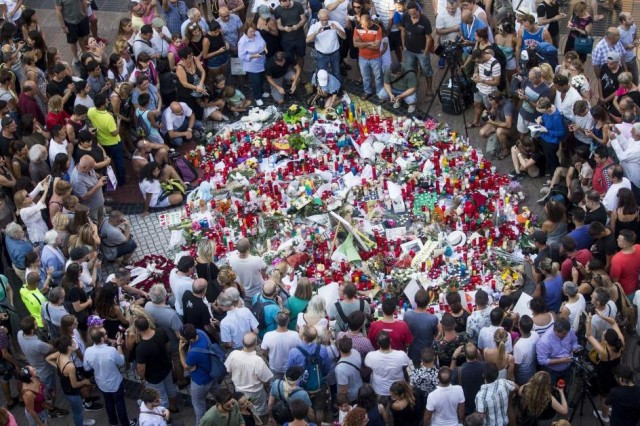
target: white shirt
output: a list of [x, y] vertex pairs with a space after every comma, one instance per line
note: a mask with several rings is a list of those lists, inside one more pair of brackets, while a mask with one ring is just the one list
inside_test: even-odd
[[619, 134], [615, 139], [611, 140], [611, 145], [613, 148], [628, 179], [637, 186], [640, 186], [640, 141], [626, 138]]
[[162, 116], [164, 127], [167, 133], [171, 130], [179, 129], [192, 113], [191, 108], [187, 104], [183, 102], [179, 102], [183, 110], [183, 115], [178, 115], [174, 114], [171, 108], [166, 108]]
[[445, 0], [437, 0], [437, 4], [436, 17], [439, 15], [445, 14], [447, 13], [446, 10], [447, 1]]
[[[455, 15], [451, 16], [443, 6], [444, 13], [437, 14], [435, 24], [437, 29], [442, 29], [454, 27], [460, 27], [461, 21], [461, 12], [460, 8], [457, 8]], [[440, 36], [440, 43], [447, 41], [452, 41], [461, 35], [457, 32], [453, 32]]]
[[612, 184], [607, 191], [605, 196], [602, 202], [607, 211], [610, 212], [616, 211], [619, 203], [618, 195], [618, 191], [623, 188], [631, 189], [631, 184], [629, 180], [625, 177], [623, 177], [621, 182]]
[[175, 300], [175, 309], [178, 314], [182, 317], [184, 313], [182, 303], [183, 294], [188, 290], [192, 290], [193, 279], [190, 277], [177, 274], [179, 269], [175, 268], [171, 270], [169, 279], [171, 291], [174, 296]]
[[582, 312], [586, 309], [586, 302], [582, 294], [578, 294], [579, 300], [572, 303], [566, 302], [563, 304], [569, 311], [569, 321], [573, 330], [578, 333], [579, 323], [579, 317]]
[[[88, 293], [92, 291], [94, 287], [91, 284], [93, 280], [91, 272], [87, 262], [83, 262], [78, 264], [82, 267], [81, 268], [80, 281], [82, 282], [84, 291]], [[69, 259], [65, 265], [65, 270], [73, 263], [77, 263], [79, 262]]]
[[[60, 153], [63, 153], [68, 155], [67, 150], [68, 141], [66, 139], [59, 143], [58, 143], [51, 138], [48, 149], [49, 155], [49, 165], [53, 165], [56, 155]], [[72, 156], [69, 156], [70, 164], [68, 171], [72, 171], [75, 166], [75, 163]]]
[[[346, 26], [348, 10], [349, 5], [349, 1], [343, 0], [333, 11], [329, 11], [329, 19], [338, 23], [343, 27]], [[340, 2], [340, 0], [336, 0], [332, 2], [325, 2], [325, 8], [328, 8], [328, 6], [335, 3]]]
[[388, 353], [384, 353], [379, 350], [367, 353], [364, 364], [372, 369], [371, 384], [375, 391], [378, 395], [389, 396], [391, 386], [395, 381], [404, 380], [403, 368], [411, 363], [410, 359], [404, 351], [392, 350]]
[[[0, 4], [4, 4], [6, 8], [6, 12], [7, 16], [11, 11], [13, 11], [17, 4], [17, 1], [11, 0], [0, 0]], [[13, 22], [17, 22], [21, 17], [22, 13], [22, 8], [18, 7], [15, 11], [15, 12], [10, 18]]]
[[251, 352], [246, 352], [242, 350], [234, 350], [229, 355], [224, 363], [227, 370], [230, 374], [237, 391], [257, 393], [264, 389], [263, 383], [268, 382], [273, 377], [273, 373], [269, 369], [262, 357], [258, 356], [255, 351]]
[[457, 410], [459, 404], [465, 402], [464, 393], [462, 387], [458, 385], [450, 385], [445, 387], [439, 386], [428, 395], [426, 409], [433, 412], [431, 423], [432, 426], [459, 426]]
[[262, 291], [264, 280], [262, 274], [262, 270], [266, 268], [267, 266], [263, 259], [257, 256], [251, 255], [245, 258], [240, 258], [239, 253], [236, 251], [229, 256], [229, 264], [237, 276], [239, 283], [243, 285], [248, 299]]
[[29, 239], [33, 243], [38, 243], [44, 241], [44, 237], [48, 229], [46, 222], [42, 219], [41, 211], [47, 207], [43, 199], [38, 202], [28, 207], [22, 208], [20, 210], [19, 216], [26, 227]]
[[[483, 350], [487, 348], [497, 348], [494, 338], [494, 335], [497, 329], [502, 329], [502, 327], [490, 325], [481, 329], [478, 338], [478, 349]], [[506, 348], [508, 353], [513, 353], [512, 340], [510, 334], [509, 333]]]
[[[600, 342], [603, 338], [604, 332], [608, 329], [613, 327], [609, 323], [601, 319], [599, 315], [592, 315], [592, 335]], [[610, 300], [605, 307], [601, 315], [613, 318], [617, 315], [617, 308], [614, 302]]]
[[250, 310], [245, 307], [240, 307], [227, 312], [226, 316], [222, 319], [220, 324], [221, 332], [221, 341], [224, 343], [231, 343], [233, 349], [241, 349], [243, 346], [243, 338], [246, 333], [258, 329], [258, 321]]
[[[640, 290], [636, 290], [633, 300], [633, 304], [635, 305], [638, 312], [640, 312]], [[639, 335], [640, 333], [640, 315], [638, 315], [637, 318], [636, 330]]]
[[275, 330], [266, 333], [263, 338], [261, 346], [263, 350], [269, 350], [269, 366], [273, 372], [284, 373], [286, 372], [289, 351], [302, 343], [300, 338], [297, 332], [289, 330], [283, 333]]
[[[322, 54], [330, 54], [336, 52], [340, 47], [338, 32], [335, 30], [330, 28], [333, 23], [342, 31], [345, 31], [342, 25], [335, 21], [330, 21], [326, 24], [329, 29], [319, 32], [316, 36], [314, 42], [315, 49]], [[309, 27], [307, 35], [313, 34], [321, 30], [323, 26], [321, 22], [317, 21]]]
[[[372, 0], [373, 5], [374, 4], [378, 18], [380, 19], [385, 29], [388, 27], [388, 23], [389, 15], [390, 10], [395, 10], [395, 6], [393, 0]], [[445, 0], [445, 5], [447, 1]]]
[[148, 179], [144, 179], [139, 182], [139, 187], [142, 194], [145, 199], [148, 193], [152, 194], [150, 202], [148, 207], [155, 207], [162, 192], [160, 181], [156, 179], [150, 182]]
[[171, 34], [169, 30], [166, 26], [163, 26], [160, 33], [154, 27], [153, 31], [153, 35], [150, 41], [151, 41], [153, 49], [163, 57], [167, 56], [169, 49], [169, 42], [161, 36], [163, 34], [171, 40]]
[[540, 337], [537, 333], [532, 331], [529, 338], [520, 337], [514, 346], [513, 356], [515, 364], [523, 366], [531, 366], [535, 362], [536, 358], [536, 349], [535, 351], [536, 344]]
[[148, 408], [144, 402], [141, 402], [140, 407], [140, 412], [139, 416], [138, 421], [139, 426], [166, 426], [167, 424], [166, 420], [162, 416], [162, 414], [166, 408], [162, 406], [160, 406], [153, 408]]
[[583, 100], [580, 94], [574, 87], [570, 87], [565, 95], [564, 99], [565, 100], [561, 101], [561, 93], [557, 92], [555, 97], [554, 104], [557, 109], [568, 119], [573, 120], [574, 116], [573, 111], [573, 105], [578, 101]]

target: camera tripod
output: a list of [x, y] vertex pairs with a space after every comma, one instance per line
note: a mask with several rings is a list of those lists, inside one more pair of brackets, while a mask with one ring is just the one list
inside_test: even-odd
[[589, 387], [587, 383], [588, 379], [578, 373], [573, 377], [574, 385], [580, 387], [579, 393], [578, 400], [572, 410], [569, 418], [569, 422], [573, 425], [573, 420], [579, 408], [579, 416], [582, 417], [583, 415], [585, 400], [589, 402], [595, 413], [598, 423], [602, 426], [604, 426], [604, 422], [598, 411], [597, 405], [593, 397], [589, 391]]
[[[449, 57], [445, 56], [446, 63], [446, 67], [442, 76], [434, 92], [434, 95], [429, 104], [424, 115], [428, 116], [431, 109], [437, 96], [439, 96], [440, 90], [449, 72], [452, 81], [464, 92], [464, 88], [461, 83], [460, 76], [460, 66], [457, 61], [459, 60], [454, 57]], [[467, 106], [463, 95], [462, 104], [462, 115], [465, 135], [468, 140], [469, 137], [465, 113]]]

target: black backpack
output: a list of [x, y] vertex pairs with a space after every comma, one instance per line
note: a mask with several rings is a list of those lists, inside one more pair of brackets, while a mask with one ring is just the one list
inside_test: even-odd
[[449, 79], [447, 83], [441, 86], [438, 95], [442, 106], [442, 110], [444, 114], [459, 115], [463, 113], [467, 106], [464, 96], [464, 87], [460, 87], [454, 79]]
[[[290, 410], [289, 401], [283, 397], [281, 390], [281, 385], [283, 382], [281, 381], [278, 385], [277, 389], [278, 391], [278, 396], [272, 410], [273, 416], [277, 424], [284, 424], [293, 420], [293, 418]], [[296, 388], [298, 389], [293, 390], [289, 396], [290, 398], [295, 394], [304, 390], [300, 388]]]
[[265, 319], [264, 308], [268, 305], [274, 305], [277, 303], [273, 300], [269, 299], [262, 299], [259, 296], [257, 300], [252, 306], [251, 311], [255, 317], [258, 321], [258, 326], [259, 330], [264, 330], [267, 326]]

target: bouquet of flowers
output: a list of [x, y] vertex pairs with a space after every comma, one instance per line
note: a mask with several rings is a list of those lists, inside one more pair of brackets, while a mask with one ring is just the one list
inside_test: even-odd
[[168, 292], [171, 292], [169, 281], [169, 275], [171, 270], [175, 267], [174, 263], [165, 257], [160, 255], [148, 255], [132, 265], [131, 274], [133, 281], [129, 284], [147, 293], [154, 284], [162, 284]]

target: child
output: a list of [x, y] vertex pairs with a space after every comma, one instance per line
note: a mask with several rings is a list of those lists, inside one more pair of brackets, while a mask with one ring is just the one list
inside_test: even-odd
[[251, 101], [245, 98], [244, 94], [233, 86], [229, 85], [224, 87], [222, 95], [225, 100], [226, 106], [236, 115], [240, 112], [245, 112], [250, 105], [251, 105]]
[[160, 110], [149, 110], [148, 107], [150, 101], [150, 97], [148, 93], [142, 93], [138, 98], [139, 107], [135, 109], [134, 115], [135, 121], [134, 121], [137, 134], [140, 138], [145, 138], [154, 143], [160, 144], [164, 144], [164, 141], [158, 129], [162, 126]]
[[339, 412], [338, 425], [342, 425], [347, 414], [352, 408], [349, 401], [348, 396], [344, 393], [339, 393], [336, 398], [336, 402]]
[[164, 407], [160, 406], [160, 400], [158, 392], [155, 390], [150, 388], [146, 388], [142, 391], [140, 407], [140, 414], [138, 420], [139, 426], [166, 426], [170, 415], [169, 410]]
[[380, 28], [382, 29], [382, 33], [383, 37], [381, 41], [380, 47], [382, 66], [383, 71], [390, 68], [392, 60], [391, 57], [391, 50], [389, 40], [387, 36], [387, 32], [384, 28], [380, 22], [379, 24]]
[[172, 42], [169, 47], [169, 51], [167, 55], [167, 60], [168, 58], [171, 71], [175, 71], [176, 65], [181, 59], [178, 53], [181, 48], [186, 47], [183, 43], [182, 37], [180, 33], [176, 33], [172, 35]]

